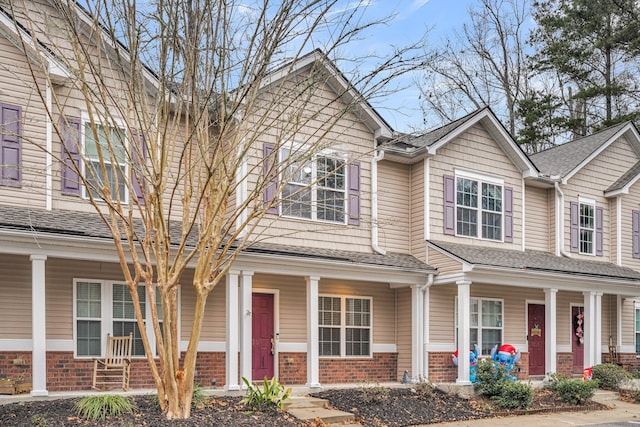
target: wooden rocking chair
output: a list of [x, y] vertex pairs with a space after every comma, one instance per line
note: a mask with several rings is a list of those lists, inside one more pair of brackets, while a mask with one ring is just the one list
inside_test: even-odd
[[622, 366], [622, 363], [620, 362], [619, 355], [617, 351], [617, 347], [614, 345], [610, 345], [608, 346], [609, 354], [608, 359], [608, 363], [615, 364]]
[[131, 333], [127, 336], [113, 337], [107, 334], [106, 354], [104, 359], [98, 359], [94, 360], [93, 389], [103, 391], [112, 388], [121, 386], [124, 391], [128, 391], [129, 385], [130, 369], [133, 337]]

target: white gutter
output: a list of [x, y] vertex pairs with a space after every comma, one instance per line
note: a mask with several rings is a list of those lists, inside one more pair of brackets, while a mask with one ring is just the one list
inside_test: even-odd
[[46, 110], [45, 128], [46, 132], [45, 169], [45, 206], [48, 211], [52, 210], [52, 154], [52, 124], [50, 115], [52, 111], [52, 98], [50, 82], [47, 77], [45, 84]]
[[379, 247], [378, 236], [378, 205], [377, 182], [378, 178], [377, 169], [377, 163], [384, 158], [384, 151], [375, 152], [371, 160], [371, 176], [372, 182], [371, 207], [372, 213], [371, 236], [371, 246], [374, 252], [383, 255], [387, 252]]
[[429, 356], [428, 352], [430, 337], [429, 331], [430, 323], [430, 312], [429, 308], [430, 300], [430, 288], [434, 281], [434, 274], [429, 274], [428, 279], [426, 284], [422, 286], [423, 300], [423, 309], [422, 318], [423, 322], [422, 329], [422, 350], [423, 356], [421, 360], [421, 371], [423, 378], [428, 379], [429, 365], [428, 367]]
[[558, 181], [554, 182], [554, 186], [556, 190], [556, 230], [556, 255], [561, 255], [570, 258], [571, 256], [565, 251], [564, 246], [564, 195], [560, 187]]
[[622, 196], [618, 195], [616, 198], [616, 264], [622, 267], [622, 252], [621, 245], [622, 233], [621, 229], [622, 225], [621, 223], [622, 219], [622, 215], [621, 211], [622, 207]]

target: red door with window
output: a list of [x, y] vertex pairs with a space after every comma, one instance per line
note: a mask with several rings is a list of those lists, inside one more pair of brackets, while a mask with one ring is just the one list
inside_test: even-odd
[[259, 381], [266, 377], [270, 379], [274, 376], [274, 352], [275, 348], [274, 335], [274, 294], [252, 293], [252, 381]]
[[572, 307], [571, 328], [572, 333], [571, 336], [573, 359], [573, 373], [578, 374], [582, 374], [584, 365], [584, 330], [585, 324], [584, 311], [584, 307]]
[[529, 362], [529, 375], [545, 375], [545, 306], [541, 304], [528, 304], [528, 340]]

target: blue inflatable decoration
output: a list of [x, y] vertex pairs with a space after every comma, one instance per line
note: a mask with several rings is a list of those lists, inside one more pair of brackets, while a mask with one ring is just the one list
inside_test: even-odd
[[506, 368], [508, 376], [512, 381], [516, 381], [517, 379], [512, 373], [515, 363], [519, 360], [521, 355], [520, 351], [516, 349], [513, 345], [508, 344], [504, 344], [498, 348], [498, 345], [494, 346], [491, 352], [491, 356], [493, 361]]
[[[472, 383], [476, 383], [476, 378], [477, 366], [479, 355], [479, 349], [477, 345], [478, 344], [474, 344], [474, 350], [469, 350], [470, 366], [470, 380]], [[452, 356], [452, 359], [455, 366], [458, 366], [458, 350], [456, 350]]]

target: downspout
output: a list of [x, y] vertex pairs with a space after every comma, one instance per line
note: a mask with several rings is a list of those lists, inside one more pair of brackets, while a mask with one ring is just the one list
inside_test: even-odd
[[373, 251], [381, 255], [385, 255], [386, 251], [379, 247], [378, 236], [378, 207], [377, 182], [378, 178], [377, 169], [377, 163], [384, 158], [384, 151], [379, 151], [375, 153], [371, 160], [371, 174], [372, 180], [371, 203], [372, 216], [371, 233], [371, 246]]
[[45, 204], [46, 210], [52, 210], [52, 142], [52, 123], [50, 115], [52, 111], [52, 99], [51, 88], [49, 78], [47, 78], [45, 84], [46, 110], [45, 129], [46, 133], [45, 168]]
[[557, 180], [554, 184], [557, 196], [556, 201], [556, 255], [561, 255], [565, 257], [570, 258], [571, 256], [565, 251], [564, 246], [564, 195]]

